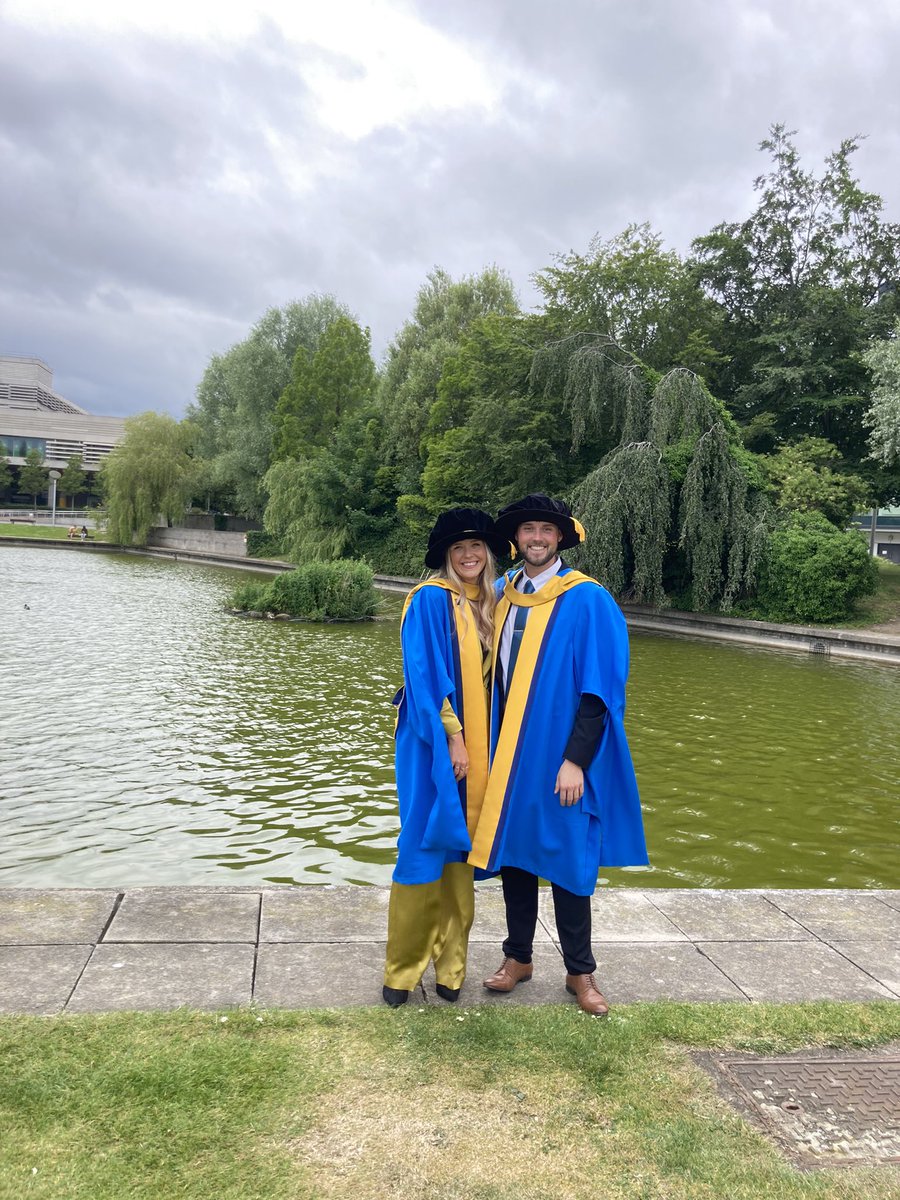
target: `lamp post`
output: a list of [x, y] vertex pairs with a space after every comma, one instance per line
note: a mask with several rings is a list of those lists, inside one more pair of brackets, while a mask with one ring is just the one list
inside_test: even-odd
[[57, 482], [62, 473], [52, 468], [48, 473], [50, 484], [50, 496], [52, 512], [51, 523], [55, 527], [57, 488]]
[[879, 509], [877, 505], [871, 510], [871, 523], [869, 543], [869, 553], [874, 556], [876, 553], [876, 538]]

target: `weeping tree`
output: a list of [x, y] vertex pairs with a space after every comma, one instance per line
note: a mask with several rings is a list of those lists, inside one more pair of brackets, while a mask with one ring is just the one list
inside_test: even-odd
[[770, 524], [760, 478], [749, 453], [742, 447], [735, 422], [694, 373], [681, 368], [664, 375], [649, 392], [650, 372], [605, 338], [577, 335], [538, 352], [532, 370], [532, 385], [561, 388], [572, 422], [573, 449], [584, 438], [600, 434], [618, 440], [598, 466], [573, 489], [571, 504], [590, 531], [590, 538], [575, 556], [580, 565], [602, 580], [616, 594], [658, 606], [667, 603], [664, 578], [681, 573], [690, 589], [695, 609], [717, 605], [726, 612], [740, 594], [752, 590]]
[[167, 414], [146, 412], [126, 420], [124, 438], [104, 460], [100, 473], [107, 504], [109, 536], [113, 542], [145, 544], [151, 528], [161, 520], [173, 521], [183, 514], [190, 496], [195, 476], [195, 465], [189, 454], [195, 432], [189, 422], [179, 422]]
[[577, 563], [599, 579], [616, 595], [630, 594], [642, 602], [662, 606], [667, 602], [663, 586], [663, 567], [671, 518], [670, 479], [659, 449], [649, 441], [618, 446], [571, 494], [571, 505], [589, 531], [588, 542], [573, 556]]
[[768, 509], [759, 492], [751, 496], [747, 471], [736, 459], [723, 422], [715, 421], [696, 441], [680, 492], [678, 517], [679, 547], [684, 551], [691, 580], [693, 608], [703, 611], [717, 602], [722, 611], [728, 611], [739, 593], [754, 589], [756, 572], [768, 534]]
[[562, 395], [564, 409], [571, 422], [573, 452], [589, 437], [607, 438], [613, 443], [638, 441], [646, 435], [648, 408], [648, 387], [652, 376], [648, 369], [632, 355], [625, 352], [606, 336], [586, 333], [577, 333], [559, 341], [546, 344], [535, 351], [529, 380], [532, 390], [542, 390], [546, 396], [554, 392]]

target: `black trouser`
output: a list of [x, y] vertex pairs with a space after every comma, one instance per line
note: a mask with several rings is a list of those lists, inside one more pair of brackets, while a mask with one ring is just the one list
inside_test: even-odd
[[[505, 867], [501, 871], [506, 912], [508, 936], [503, 945], [503, 954], [522, 963], [532, 962], [533, 943], [538, 914], [538, 877], [519, 868]], [[567, 972], [571, 974], [589, 974], [595, 971], [596, 964], [591, 948], [591, 920], [590, 897], [576, 895], [552, 883], [556, 924]]]

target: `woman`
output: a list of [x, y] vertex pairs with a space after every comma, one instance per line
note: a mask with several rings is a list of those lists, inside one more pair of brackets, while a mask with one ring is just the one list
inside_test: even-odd
[[468, 938], [474, 914], [473, 870], [465, 861], [481, 808], [488, 772], [488, 712], [486, 682], [489, 672], [495, 590], [494, 555], [508, 554], [510, 547], [486, 512], [462, 507], [442, 513], [430, 533], [424, 564], [437, 572], [408, 595], [401, 620], [404, 685], [397, 697], [396, 770], [401, 826], [390, 900], [383, 997], [392, 1008], [403, 1004], [433, 958], [439, 995], [446, 1000], [457, 1001], [465, 973]]

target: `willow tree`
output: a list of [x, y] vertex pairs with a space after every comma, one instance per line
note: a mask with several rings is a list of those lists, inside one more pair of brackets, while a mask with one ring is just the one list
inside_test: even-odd
[[540, 347], [534, 354], [530, 379], [531, 389], [560, 393], [572, 427], [572, 449], [576, 450], [588, 436], [611, 439], [612, 443], [638, 441], [645, 435], [648, 415], [648, 385], [651, 375], [645, 366], [605, 336], [585, 333], [576, 333], [566, 338]]
[[639, 601], [658, 606], [666, 604], [663, 582], [663, 567], [671, 518], [670, 481], [660, 450], [650, 442], [624, 444], [611, 452], [604, 461], [575, 488], [571, 497], [572, 506], [589, 532], [587, 543], [572, 557], [616, 595], [630, 595]]
[[696, 441], [680, 492], [678, 516], [679, 546], [685, 553], [691, 581], [693, 608], [703, 611], [716, 603], [724, 611], [730, 609], [739, 592], [752, 590], [756, 581], [756, 572], [768, 533], [767, 507], [760, 493], [751, 494], [747, 470], [737, 458], [722, 421], [715, 421]]
[[769, 529], [769, 508], [763, 497], [763, 480], [750, 454], [743, 449], [735, 421], [692, 372], [680, 369], [667, 374], [656, 387], [651, 404], [650, 428], [652, 440], [663, 452], [678, 499], [675, 510], [677, 546], [683, 552], [695, 609], [705, 609], [715, 604], [726, 612], [740, 593], [754, 588], [759, 561]]
[[562, 388], [572, 423], [573, 447], [582, 439], [600, 433], [617, 438], [617, 444], [571, 493], [572, 505], [591, 533], [576, 560], [618, 595], [654, 605], [666, 604], [665, 576], [682, 573], [691, 591], [693, 607], [701, 609], [716, 605], [727, 611], [740, 593], [753, 589], [757, 567], [768, 530], [767, 507], [762, 497], [762, 481], [741, 441], [734, 421], [693, 372], [679, 368], [660, 378], [650, 394], [648, 369], [606, 339], [577, 334], [536, 353], [532, 375], [534, 386]]
[[178, 422], [166, 413], [146, 412], [125, 420], [125, 437], [105, 459], [100, 472], [108, 513], [108, 531], [110, 540], [124, 544], [144, 544], [152, 527], [161, 521], [173, 521], [183, 514], [191, 493], [194, 476], [194, 463], [189, 454], [194, 431], [189, 422]]

